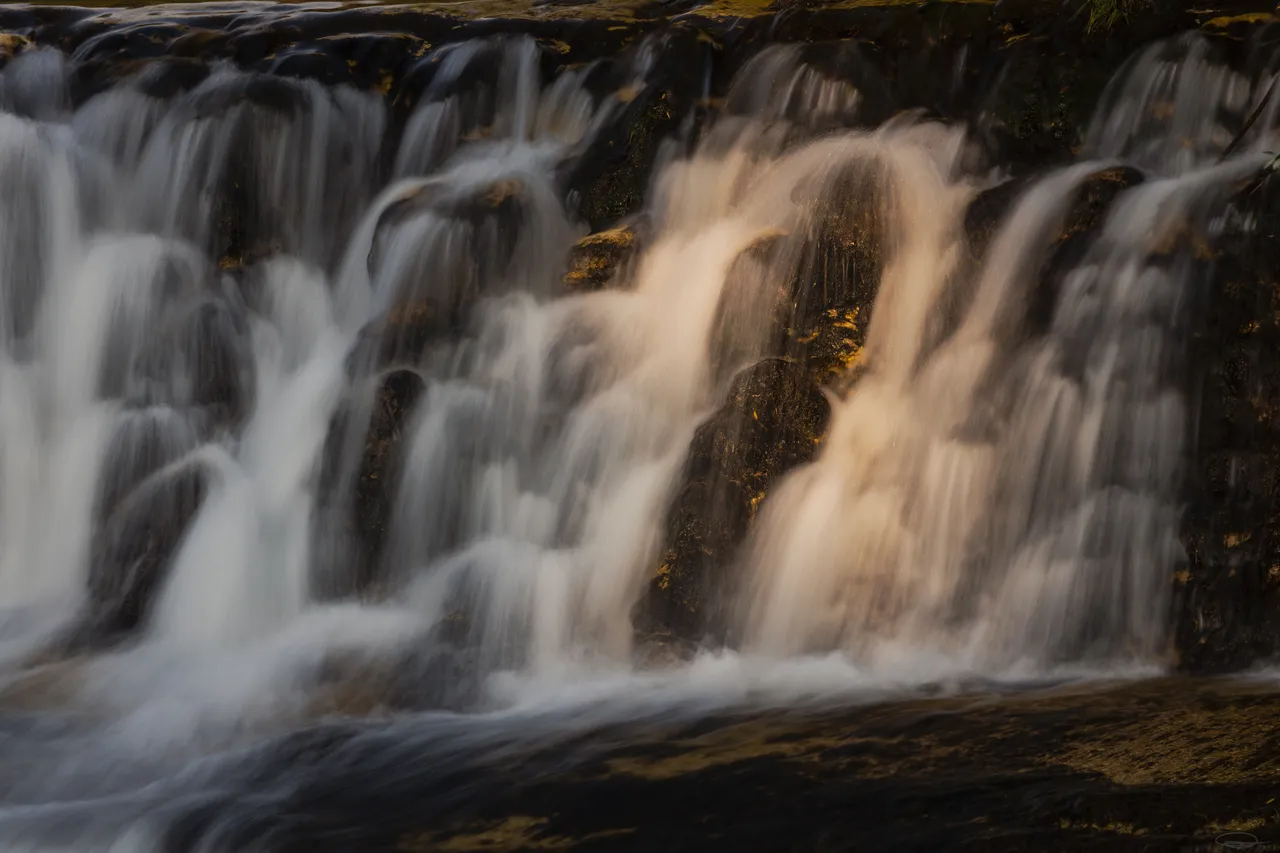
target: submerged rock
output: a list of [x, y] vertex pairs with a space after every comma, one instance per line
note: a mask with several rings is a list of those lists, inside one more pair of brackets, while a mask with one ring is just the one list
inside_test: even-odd
[[133, 371], [144, 379], [142, 401], [148, 404], [169, 405], [179, 409], [194, 408], [203, 411], [214, 425], [227, 429], [237, 428], [248, 414], [256, 392], [256, 377], [249, 340], [250, 330], [245, 308], [236, 299], [211, 296], [176, 307], [161, 332], [139, 355]]
[[112, 437], [99, 478], [95, 515], [98, 523], [109, 520], [130, 494], [153, 474], [195, 449], [198, 438], [199, 417], [183, 411], [158, 406], [127, 412]]

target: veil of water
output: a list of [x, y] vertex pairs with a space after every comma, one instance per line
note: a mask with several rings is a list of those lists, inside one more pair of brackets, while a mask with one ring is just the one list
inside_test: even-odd
[[[534, 40], [506, 37], [450, 45], [404, 129], [394, 130], [381, 95], [221, 67], [176, 92], [150, 69], [72, 108], [69, 60], [53, 50], [28, 50], [0, 71], [0, 524], [0, 842], [7, 850], [164, 849], [170, 825], [233, 791], [259, 785], [260, 809], [293, 783], [253, 774], [255, 744], [396, 690], [469, 714], [435, 720], [435, 737], [488, 743], [522, 727], [541, 732], [568, 705], [605, 720], [673, 708], [876, 688], [938, 678], [1162, 664], [1167, 656], [1168, 582], [1183, 556], [1176, 534], [1189, 416], [1182, 383], [1188, 307], [1205, 271], [1193, 234], [1212, 234], [1224, 192], [1260, 167], [1273, 109], [1231, 158], [1221, 115], [1246, 111], [1266, 88], [1214, 63], [1196, 39], [1160, 45], [1135, 59], [1104, 96], [1080, 159], [1027, 185], [976, 262], [963, 224], [966, 209], [996, 179], [971, 172], [967, 129], [904, 115], [879, 128], [858, 128], [859, 90], [807, 67], [794, 47], [772, 46], [750, 63], [691, 152], [662, 161], [647, 194], [644, 250], [609, 289], [569, 295], [561, 282], [567, 250], [586, 232], [567, 206], [558, 177], [626, 103], [591, 87], [589, 65], [544, 80]], [[841, 381], [820, 455], [773, 489], [732, 572], [733, 644], [661, 672], [635, 668], [632, 615], [661, 551], [666, 518], [695, 430], [719, 405], [736, 371], [773, 351], [779, 289], [814, 252], [823, 217], [850, 200], [879, 238], [880, 281], [855, 382]], [[406, 409], [388, 492], [385, 542], [371, 554], [347, 516], [389, 387]], [[1123, 165], [1142, 170], [1077, 257], [1048, 270], [1074, 198], [1097, 174]], [[202, 826], [204, 849], [242, 849], [250, 818], [219, 817]], [[657, 60], [640, 49], [621, 91], [642, 91]], [[767, 242], [767, 260], [745, 269], [734, 261]], [[423, 731], [402, 722], [405, 749], [421, 748]]]

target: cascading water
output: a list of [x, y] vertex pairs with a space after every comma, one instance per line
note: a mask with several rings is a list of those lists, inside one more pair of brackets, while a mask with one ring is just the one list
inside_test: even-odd
[[[411, 688], [429, 704], [492, 711], [576, 689], [615, 716], [620, 685], [665, 706], [695, 695], [737, 702], [760, 684], [781, 691], [925, 680], [941, 673], [1044, 673], [1064, 664], [1160, 663], [1165, 651], [1165, 592], [1181, 551], [1176, 539], [1186, 422], [1180, 345], [1203, 258], [1190, 234], [1212, 233], [1222, 191], [1258, 169], [1270, 113], [1237, 155], [1217, 163], [1232, 134], [1206, 115], [1246, 109], [1263, 89], [1208, 61], [1198, 41], [1152, 49], [1111, 87], [1081, 160], [1028, 186], [977, 263], [971, 260], [964, 213], [992, 176], [973, 174], [966, 129], [908, 116], [857, 131], [860, 92], [805, 65], [794, 47], [770, 47], [747, 66], [690, 154], [664, 161], [649, 190], [642, 252], [611, 288], [565, 295], [561, 281], [566, 252], [585, 232], [566, 205], [561, 176], [647, 84], [656, 55], [641, 45], [614, 93], [600, 96], [589, 64], [545, 80], [537, 41], [502, 37], [445, 46], [418, 103], [397, 131], [380, 95], [220, 66], [177, 88], [156, 65], [72, 108], [66, 58], [34, 49], [0, 71], [0, 407], [0, 709], [55, 705], [69, 715], [33, 724], [20, 742], [0, 741], [0, 836], [12, 849], [159, 848], [167, 821], [209, 805], [211, 787], [253, 785], [242, 748], [301, 726], [344, 698], [328, 677], [373, 672], [371, 691]], [[812, 271], [833, 219], [876, 238], [879, 286], [856, 376], [841, 376], [821, 454], [767, 495], [735, 574], [735, 651], [716, 650], [669, 672], [634, 672], [633, 613], [663, 544], [664, 524], [693, 436], [744, 367], [780, 354], [777, 317], [799, 312], [808, 295], [787, 289], [798, 269]], [[1050, 265], [1075, 196], [1099, 174], [1129, 163], [1141, 168], [1078, 257]], [[373, 549], [346, 509], [369, 496], [369, 458], [392, 459], [373, 486], [386, 505], [385, 534]], [[213, 822], [207, 849], [235, 848], [240, 824]], [[388, 407], [403, 412], [392, 430], [375, 432]]]
[[[938, 341], [921, 334], [942, 305], [939, 293], [952, 266], [962, 207], [946, 199], [958, 191], [943, 176], [918, 169], [894, 182], [892, 195], [909, 217], [886, 264], [866, 347], [867, 371], [837, 408], [822, 457], [783, 486], [758, 531], [745, 631], [753, 647], [777, 655], [843, 648], [868, 665], [932, 653], [958, 667], [992, 671], [1018, 666], [1034, 671], [1069, 662], [1157, 661], [1165, 654], [1169, 577], [1183, 558], [1177, 530], [1186, 423], [1181, 368], [1193, 290], [1204, 277], [1208, 245], [1189, 238], [1211, 233], [1215, 195], [1259, 168], [1256, 153], [1217, 163], [1232, 136], [1213, 118], [1216, 107], [1243, 109], [1248, 83], [1206, 60], [1204, 44], [1194, 39], [1151, 49], [1113, 89], [1111, 111], [1100, 113], [1089, 135], [1092, 157], [1046, 178], [1021, 196], [968, 289], [973, 293], [953, 333]], [[1075, 191], [1090, 176], [1131, 158], [1148, 171], [1147, 180], [1120, 198], [1093, 244], [1057, 282], [1043, 281], [1045, 259]], [[1029, 302], [1048, 285], [1057, 288], [1044, 328], [1036, 328]], [[1151, 141], [1145, 123], [1160, 113], [1171, 127]]]

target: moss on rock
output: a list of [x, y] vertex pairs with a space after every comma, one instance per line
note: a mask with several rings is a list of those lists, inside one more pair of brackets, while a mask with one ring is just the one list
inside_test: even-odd
[[565, 286], [574, 291], [590, 291], [602, 289], [616, 276], [618, 272], [637, 252], [639, 241], [638, 226], [633, 222], [626, 222], [605, 231], [593, 233], [579, 240], [570, 251], [568, 272], [564, 276]]
[[641, 633], [668, 632], [694, 641], [705, 633], [722, 631], [725, 600], [714, 596], [733, 586], [727, 572], [763, 499], [782, 474], [813, 456], [829, 415], [829, 403], [799, 364], [769, 358], [741, 372], [733, 383], [722, 408], [696, 431], [678, 494], [668, 516], [665, 549], [636, 615]]

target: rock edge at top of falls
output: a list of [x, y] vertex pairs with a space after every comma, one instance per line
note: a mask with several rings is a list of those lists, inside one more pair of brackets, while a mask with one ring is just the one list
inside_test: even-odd
[[[265, 30], [274, 30], [280, 38], [298, 40], [377, 33], [386, 36], [413, 36], [435, 44], [480, 37], [498, 32], [571, 37], [557, 46], [566, 57], [603, 56], [658, 26], [679, 25], [707, 34], [719, 50], [756, 46], [763, 42], [845, 38], [869, 39], [890, 48], [941, 36], [1012, 44], [1033, 35], [1084, 39], [1096, 48], [1108, 44], [1136, 45], [1159, 37], [1195, 29], [1235, 37], [1277, 20], [1277, 5], [1267, 0], [1210, 0], [1194, 4], [1171, 0], [1138, 0], [1131, 11], [1109, 26], [1091, 25], [1087, 0], [710, 0], [467, 0], [463, 2], [278, 2], [199, 0], [190, 3], [89, 1], [77, 3], [44, 2], [6, 5], [0, 12], [0, 30], [73, 51], [102, 31], [136, 32], [154, 47], [165, 44], [165, 25], [220, 32], [223, 37], [184, 40], [207, 57], [219, 56], [240, 35], [255, 34], [261, 46]], [[0, 44], [0, 59], [13, 47]], [[228, 58], [244, 58], [233, 50]]]

